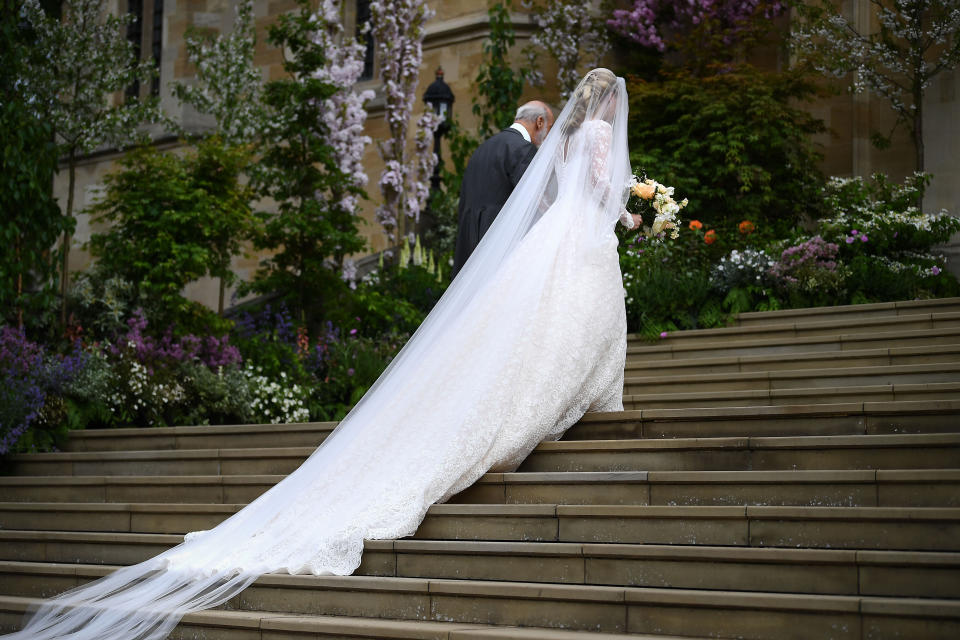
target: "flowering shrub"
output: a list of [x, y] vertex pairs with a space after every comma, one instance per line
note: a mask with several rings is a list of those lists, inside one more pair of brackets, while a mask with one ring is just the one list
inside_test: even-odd
[[85, 358], [82, 353], [76, 351], [65, 357], [47, 353], [43, 347], [29, 340], [21, 328], [0, 327], [0, 455], [15, 451], [43, 449], [53, 445], [60, 434], [56, 430], [62, 421], [52, 414], [63, 411], [59, 398], [61, 391], [83, 369]]
[[729, 254], [723, 256], [711, 272], [711, 280], [715, 287], [724, 292], [737, 287], [761, 286], [769, 282], [769, 273], [776, 262], [763, 250], [758, 250], [751, 248], [740, 250], [733, 249]]
[[303, 422], [309, 419], [309, 412], [305, 405], [305, 391], [301, 386], [287, 379], [286, 373], [281, 372], [279, 379], [272, 379], [263, 375], [261, 368], [253, 368], [248, 366], [244, 370], [244, 375], [248, 378], [252, 396], [251, 409], [257, 417], [272, 424], [292, 422]]
[[822, 235], [844, 245], [870, 242], [869, 246], [856, 246], [850, 248], [860, 253], [882, 254], [908, 251], [925, 252], [933, 245], [947, 242], [952, 235], [960, 230], [960, 219], [950, 216], [945, 209], [935, 214], [923, 212], [916, 207], [932, 177], [928, 174], [916, 173], [907, 177], [902, 185], [890, 182], [883, 174], [876, 174], [868, 181], [861, 178], [831, 178], [823, 190], [826, 205], [833, 215], [819, 220], [819, 230]]

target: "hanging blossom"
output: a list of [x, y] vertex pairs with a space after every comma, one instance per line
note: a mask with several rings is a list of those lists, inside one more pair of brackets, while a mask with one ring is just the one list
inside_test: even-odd
[[[340, 170], [345, 174], [347, 184], [357, 190], [363, 189], [368, 183], [368, 177], [363, 165], [364, 148], [373, 141], [363, 133], [367, 115], [364, 104], [375, 96], [372, 90], [356, 91], [354, 87], [362, 74], [364, 66], [364, 47], [354, 39], [345, 36], [341, 16], [341, 2], [337, 0], [323, 0], [316, 14], [311, 18], [317, 27], [312, 37], [315, 44], [320, 45], [324, 53], [325, 64], [313, 74], [314, 78], [333, 85], [340, 90], [324, 101], [323, 121]], [[355, 211], [360, 197], [353, 189], [349, 189], [338, 195], [343, 209], [350, 212]]]
[[[390, 138], [380, 141], [378, 145], [385, 167], [380, 176], [379, 185], [382, 195], [382, 203], [376, 211], [376, 218], [390, 242], [396, 241], [398, 228], [404, 219], [418, 220], [429, 191], [429, 180], [423, 182], [419, 159], [409, 159], [406, 149], [407, 133], [416, 97], [416, 91], [422, 59], [422, 44], [425, 33], [425, 24], [434, 14], [422, 0], [374, 0], [370, 5], [371, 20], [368, 24], [368, 32], [376, 42], [385, 99], [385, 118], [390, 131]], [[432, 139], [437, 121], [426, 116], [419, 119], [418, 141], [422, 136]]]
[[[575, 0], [549, 0], [545, 6], [533, 11], [533, 18], [538, 27], [530, 38], [530, 44], [525, 50], [532, 68], [537, 69], [537, 57], [541, 51], [546, 52], [558, 65], [557, 77], [562, 99], [566, 99], [577, 85], [585, 71], [598, 66], [610, 47], [604, 22], [593, 9], [592, 3]], [[531, 81], [535, 84], [542, 84], [543, 78], [539, 70], [531, 73]], [[524, 8], [531, 9], [531, 4], [521, 3]]]
[[233, 30], [227, 35], [221, 35], [214, 39], [192, 33], [188, 34], [185, 43], [189, 62], [196, 66], [196, 82], [192, 85], [174, 82], [174, 93], [181, 101], [193, 105], [199, 112], [212, 115], [217, 123], [218, 134], [229, 144], [244, 144], [255, 140], [265, 127], [262, 100], [262, 73], [253, 63], [256, 43], [255, 26], [253, 16], [253, 0], [241, 0], [237, 7]]
[[725, 32], [724, 42], [728, 44], [734, 40], [738, 31], [752, 18], [760, 14], [768, 20], [783, 13], [787, 7], [787, 2], [757, 0], [719, 2], [715, 0], [634, 0], [632, 8], [613, 10], [613, 18], [606, 22], [611, 30], [643, 46], [665, 51], [668, 45], [669, 34], [675, 35], [707, 21], [718, 21]]

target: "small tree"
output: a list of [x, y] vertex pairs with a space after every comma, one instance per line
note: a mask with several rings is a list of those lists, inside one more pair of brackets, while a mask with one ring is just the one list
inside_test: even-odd
[[209, 33], [190, 27], [185, 42], [189, 61], [196, 67], [196, 78], [193, 84], [178, 82], [173, 83], [174, 93], [180, 101], [191, 105], [200, 112], [212, 115], [215, 121], [215, 133], [228, 145], [249, 144], [258, 138], [264, 126], [261, 73], [253, 64], [256, 39], [253, 15], [253, 0], [241, 0], [237, 7], [237, 12], [232, 32], [212, 38]]
[[32, 108], [21, 80], [29, 68], [29, 39], [19, 20], [22, 1], [3, 2], [0, 12], [0, 40], [4, 42], [0, 62], [0, 128], [4, 133], [3, 153], [0, 157], [0, 239], [7, 249], [0, 254], [0, 322], [12, 322], [23, 328], [25, 320], [32, 325], [44, 324], [46, 313], [52, 308], [56, 294], [55, 278], [58, 270], [58, 254], [54, 247], [59, 235], [73, 231], [73, 220], [63, 215], [52, 195], [52, 184], [58, 161], [57, 149], [53, 142], [53, 124], [41, 120]]
[[197, 153], [182, 157], [158, 152], [151, 147], [134, 149], [121, 160], [122, 170], [107, 177], [104, 198], [91, 208], [96, 220], [112, 223], [106, 231], [92, 236], [89, 246], [102, 271], [129, 281], [135, 289], [134, 296], [144, 300], [152, 317], [159, 319], [160, 328], [171, 322], [183, 323], [195, 315], [196, 305], [181, 296], [183, 287], [205, 275], [225, 277], [230, 258], [238, 251], [237, 228], [242, 230], [249, 217], [250, 189], [238, 183], [237, 176], [246, 163], [246, 153], [225, 146], [214, 139], [200, 144]]
[[[792, 35], [792, 42], [801, 59], [810, 63], [820, 72], [842, 77], [850, 73], [854, 74], [851, 90], [855, 92], [870, 90], [887, 101], [897, 116], [895, 127], [903, 123], [908, 127], [915, 150], [915, 167], [917, 171], [924, 171], [923, 112], [923, 96], [932, 78], [960, 64], [960, 0], [871, 0], [880, 30], [872, 33], [859, 28], [830, 2], [798, 6], [799, 17]], [[889, 135], [873, 134], [874, 142], [882, 146], [889, 144]]]
[[[538, 28], [530, 38], [530, 44], [526, 50], [531, 67], [536, 70], [538, 55], [542, 51], [555, 60], [558, 66], [557, 78], [562, 98], [566, 99], [575, 88], [586, 71], [597, 66], [609, 49], [606, 27], [600, 14], [594, 10], [593, 3], [580, 0], [548, 0], [542, 8], [534, 11], [533, 16]], [[542, 75], [537, 72], [530, 79], [540, 85], [543, 80]]]
[[363, 249], [364, 243], [358, 232], [355, 212], [344, 207], [343, 194], [361, 192], [339, 165], [336, 151], [330, 143], [330, 132], [325, 120], [326, 103], [338, 90], [337, 86], [315, 77], [327, 62], [326, 48], [316, 42], [316, 20], [307, 0], [298, 0], [298, 13], [282, 15], [270, 29], [270, 41], [284, 50], [284, 68], [290, 77], [270, 82], [265, 88], [264, 101], [270, 112], [270, 125], [261, 147], [263, 154], [255, 175], [261, 195], [271, 198], [277, 203], [277, 213], [261, 213], [262, 227], [255, 238], [255, 247], [276, 252], [262, 262], [252, 288], [262, 292], [279, 292], [295, 309], [302, 323], [318, 320], [317, 311], [340, 294], [344, 286], [340, 276], [344, 257]]
[[419, 159], [413, 158], [407, 150], [407, 134], [416, 97], [416, 91], [422, 59], [422, 44], [425, 33], [425, 23], [434, 15], [423, 0], [374, 0], [370, 5], [371, 19], [368, 33], [375, 39], [380, 62], [380, 74], [385, 90], [385, 117], [391, 136], [379, 142], [379, 150], [386, 166], [378, 179], [383, 201], [375, 213], [390, 243], [397, 240], [397, 231], [406, 236], [412, 221], [418, 221], [429, 193], [429, 180], [436, 160], [431, 145], [422, 142], [428, 135], [431, 140], [439, 121], [432, 112], [425, 112], [418, 121], [422, 147], [430, 150]]
[[[80, 157], [105, 144], [122, 146], [147, 136], [139, 127], [144, 121], [160, 121], [159, 102], [154, 98], [118, 102], [115, 97], [133, 83], [146, 83], [156, 73], [152, 62], [138, 62], [133, 44], [125, 36], [131, 16], [118, 17], [106, 14], [102, 0], [63, 0], [61, 19], [45, 15], [37, 0], [26, 0], [25, 12], [36, 35], [36, 60], [22, 79], [42, 120], [53, 124], [60, 155], [66, 158], [69, 179], [66, 217], [73, 220], [76, 166]], [[64, 229], [61, 251], [61, 324], [66, 322], [66, 295], [69, 277], [68, 264], [71, 224]]]
[[[261, 72], [253, 64], [256, 40], [252, 0], [240, 0], [232, 32], [212, 38], [209, 33], [191, 28], [186, 38], [187, 57], [196, 66], [196, 78], [192, 84], [177, 82], [173, 85], [174, 92], [181, 102], [189, 104], [199, 111], [213, 116], [215, 125], [206, 144], [207, 151], [203, 156], [208, 163], [218, 158], [227, 158], [238, 166], [222, 167], [209, 166], [208, 175], [216, 180], [219, 191], [252, 196], [252, 192], [237, 185], [228, 186], [222, 182], [227, 179], [239, 180], [252, 159], [252, 145], [262, 135], [265, 125]], [[219, 261], [210, 271], [219, 274], [218, 313], [223, 313], [227, 285], [237, 279], [230, 267], [232, 256], [240, 252], [240, 242], [251, 229], [252, 220], [237, 220], [237, 225], [230, 227], [218, 226], [216, 236], [218, 242], [214, 251]], [[251, 214], [250, 202], [240, 203], [236, 211]], [[223, 147], [215, 152], [210, 145], [221, 142]]]

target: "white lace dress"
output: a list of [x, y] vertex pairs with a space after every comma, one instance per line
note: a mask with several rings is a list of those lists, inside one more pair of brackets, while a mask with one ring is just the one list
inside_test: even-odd
[[[219, 545], [218, 569], [241, 566], [259, 571], [324, 574], [350, 574], [359, 564], [364, 539], [391, 539], [413, 534], [431, 504], [444, 500], [470, 486], [487, 470], [513, 470], [540, 441], [557, 438], [587, 411], [621, 411], [626, 337], [624, 294], [613, 227], [598, 241], [576, 233], [556, 234], [557, 225], [574, 230], [595, 211], [590, 203], [564, 195], [564, 163], [558, 163], [559, 192], [555, 201], [463, 315], [460, 325], [418, 360], [395, 404], [384, 404], [377, 414], [363, 416], [370, 427], [354, 431], [347, 446], [319, 460], [312, 459], [271, 492], [292, 495], [283, 509], [259, 510], [257, 503], [234, 518], [250, 522], [250, 536], [236, 537], [230, 546]], [[588, 147], [602, 150], [609, 137], [602, 124], [587, 123], [578, 136]], [[531, 274], [526, 268], [532, 252], [555, 256], [547, 274]], [[190, 544], [181, 548], [184, 558], [168, 558], [175, 565], [199, 552]], [[294, 492], [283, 485], [298, 481], [297, 474], [310, 474]], [[594, 167], [596, 181], [605, 178], [602, 162]], [[513, 329], [506, 339], [502, 334], [505, 318]], [[192, 537], [198, 543], [206, 537], [202, 534]]]

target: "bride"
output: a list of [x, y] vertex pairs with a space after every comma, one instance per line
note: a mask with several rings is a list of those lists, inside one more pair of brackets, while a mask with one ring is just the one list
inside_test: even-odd
[[368, 393], [303, 465], [259, 498], [212, 530], [188, 534], [182, 544], [164, 553], [50, 600], [33, 612], [24, 629], [10, 637], [140, 640], [165, 638], [184, 614], [220, 605], [267, 572], [348, 575], [359, 567], [364, 539], [393, 539], [413, 534], [432, 503], [441, 502], [471, 485], [489, 470], [513, 470], [541, 440], [557, 438], [587, 411], [621, 411], [626, 335], [624, 296], [614, 230], [617, 219], [632, 227], [635, 220], [623, 212], [630, 170], [626, 143], [627, 99], [624, 82], [606, 69], [594, 69], [583, 78], [516, 189], [462, 271], [416, 333]]

